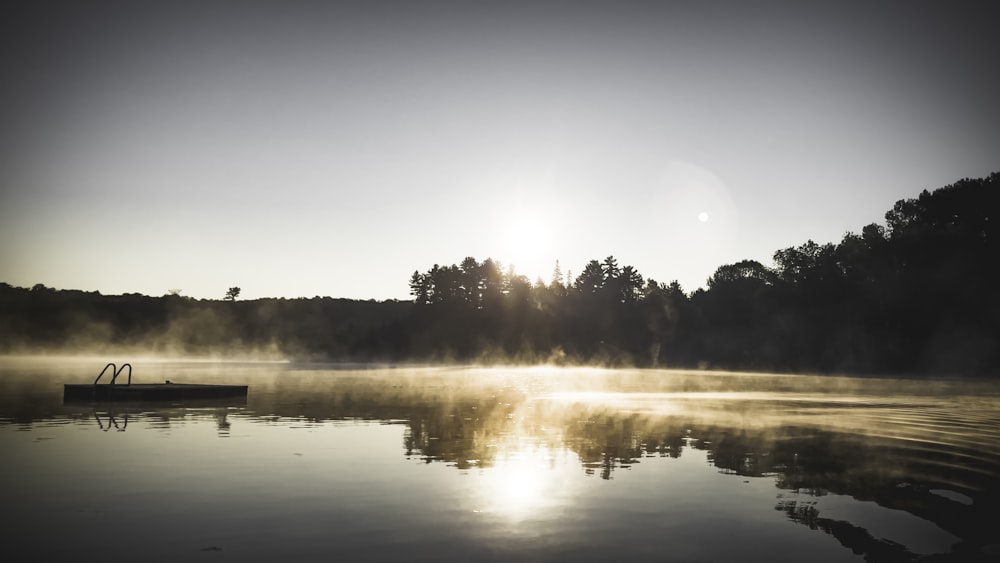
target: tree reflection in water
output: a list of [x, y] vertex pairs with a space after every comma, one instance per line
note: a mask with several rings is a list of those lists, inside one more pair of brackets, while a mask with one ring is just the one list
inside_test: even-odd
[[595, 482], [614, 479], [622, 471], [654, 459], [678, 459], [693, 451], [702, 452], [714, 470], [739, 478], [772, 478], [777, 489], [774, 508], [790, 521], [827, 534], [869, 560], [908, 561], [921, 558], [910, 545], [897, 544], [874, 532], [872, 523], [849, 511], [836, 511], [834, 500], [843, 497], [922, 520], [958, 538], [951, 555], [971, 561], [993, 547], [994, 509], [1000, 502], [1000, 411], [997, 390], [985, 383], [980, 388], [959, 382], [909, 382], [780, 376], [616, 370], [608, 374], [584, 371], [551, 374], [521, 370], [394, 370], [316, 371], [291, 369], [277, 376], [269, 373], [253, 383], [246, 406], [191, 409], [180, 407], [95, 412], [91, 407], [57, 407], [38, 400], [29, 412], [20, 402], [0, 412], [21, 425], [49, 417], [74, 418], [106, 429], [133, 430], [137, 418], [164, 429], [183, 417], [212, 416], [220, 436], [243, 424], [271, 424], [285, 419], [320, 425], [339, 420], [378, 420], [404, 424], [402, 451], [406, 459], [449, 465], [460, 471], [483, 476], [483, 507], [512, 520], [524, 519], [546, 505], [545, 495], [558, 488], [551, 466], [558, 460], [571, 459]]
[[[686, 448], [705, 451], [711, 464], [720, 472], [745, 477], [773, 477], [777, 488], [796, 493], [796, 500], [779, 495], [775, 509], [785, 512], [789, 520], [829, 534], [854, 552], [879, 561], [911, 561], [919, 557], [904, 546], [872, 535], [869, 530], [842, 519], [825, 517], [815, 500], [828, 495], [842, 495], [904, 512], [931, 523], [959, 539], [954, 552], [970, 559], [993, 540], [992, 508], [998, 503], [1000, 457], [996, 432], [984, 431], [985, 416], [997, 417], [996, 410], [948, 410], [948, 417], [935, 399], [859, 400], [855, 397], [826, 396], [819, 400], [798, 396], [738, 397], [728, 401], [723, 394], [697, 401], [664, 393], [661, 400], [672, 405], [650, 412], [648, 395], [629, 409], [616, 394], [609, 409], [592, 392], [582, 401], [574, 401], [571, 394], [523, 397], [509, 389], [499, 389], [477, 399], [458, 400], [436, 405], [424, 405], [420, 412], [409, 414], [404, 446], [407, 456], [448, 463], [461, 470], [493, 467], [501, 460], [524, 457], [531, 447], [546, 452], [564, 448], [576, 454], [584, 472], [606, 479], [650, 457], [681, 457]], [[508, 499], [526, 499], [539, 489], [530, 468], [505, 466]], [[958, 502], [931, 491], [942, 490], [967, 496], [972, 502]]]

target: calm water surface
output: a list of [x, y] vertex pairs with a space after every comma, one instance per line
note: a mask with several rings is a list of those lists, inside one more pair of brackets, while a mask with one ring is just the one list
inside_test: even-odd
[[337, 369], [324, 365], [133, 361], [133, 382], [249, 383], [246, 401], [161, 404], [63, 404], [62, 384], [91, 382], [106, 360], [19, 359], [0, 360], [0, 449], [3, 455], [4, 552], [42, 561], [57, 558], [153, 561], [502, 561], [993, 561], [1000, 558], [996, 510], [1000, 507], [1000, 384], [984, 382], [920, 381], [642, 370], [431, 368]]

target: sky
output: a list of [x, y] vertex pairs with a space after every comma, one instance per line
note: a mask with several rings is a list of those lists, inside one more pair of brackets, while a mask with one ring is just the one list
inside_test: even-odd
[[834, 242], [883, 216], [900, 199], [1000, 170], [1000, 75], [996, 67], [994, 6], [988, 2], [385, 2], [104, 2], [4, 2], [0, 32], [0, 280], [15, 286], [161, 295], [174, 290], [191, 297], [221, 299], [229, 287], [241, 287], [241, 298], [326, 296], [362, 299], [408, 299], [411, 272], [488, 256], [532, 278], [550, 279], [556, 259], [564, 274], [578, 275], [587, 261], [611, 256], [662, 283], [677, 279], [687, 292], [701, 287], [718, 266], [750, 258], [771, 266], [774, 251], [808, 241]]

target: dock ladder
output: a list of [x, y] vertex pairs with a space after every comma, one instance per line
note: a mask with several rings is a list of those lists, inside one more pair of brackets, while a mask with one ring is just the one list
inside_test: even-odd
[[110, 367], [112, 372], [110, 385], [115, 385], [118, 376], [124, 371], [127, 366], [128, 372], [126, 387], [131, 384], [132, 366], [128, 363], [123, 363], [120, 368], [113, 363], [108, 363], [94, 381], [95, 389], [99, 381], [108, 370]]

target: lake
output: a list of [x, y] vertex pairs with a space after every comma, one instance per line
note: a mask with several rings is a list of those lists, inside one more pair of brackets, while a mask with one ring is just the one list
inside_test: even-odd
[[250, 385], [246, 399], [212, 402], [63, 404], [62, 384], [91, 382], [109, 359], [8, 358], [0, 360], [0, 449], [3, 453], [4, 552], [24, 560], [191, 561], [672, 561], [993, 561], [1000, 557], [997, 511], [1000, 506], [1000, 384], [986, 381], [910, 380], [657, 370], [368, 366], [133, 360], [133, 382], [238, 383]]

